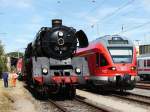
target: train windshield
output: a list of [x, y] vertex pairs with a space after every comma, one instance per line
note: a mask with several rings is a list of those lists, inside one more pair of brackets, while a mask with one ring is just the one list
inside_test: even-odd
[[112, 47], [108, 48], [108, 49], [110, 53], [114, 63], [131, 63], [132, 62], [133, 48], [131, 47], [126, 48], [122, 47], [117, 48], [119, 47], [115, 48], [117, 47]]

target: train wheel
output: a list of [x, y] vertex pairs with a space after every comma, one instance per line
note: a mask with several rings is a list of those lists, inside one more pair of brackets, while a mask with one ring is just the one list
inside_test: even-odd
[[143, 76], [140, 76], [140, 81], [144, 81], [145, 80]]
[[34, 98], [39, 99], [41, 99], [39, 97], [39, 93], [35, 88], [33, 89], [32, 87], [33, 91], [32, 89], [33, 92], [32, 93], [34, 97]]
[[35, 98], [40, 100], [44, 100], [48, 98], [48, 94], [44, 87], [40, 86], [38, 86], [34, 85], [34, 88], [33, 93], [35, 94], [33, 94]]
[[58, 96], [62, 98], [63, 96], [63, 98], [72, 99], [75, 97], [76, 93], [76, 91], [75, 87], [69, 86], [71, 85], [66, 85], [66, 87], [61, 87], [61, 88], [58, 93]]
[[120, 93], [122, 93], [126, 92], [126, 90], [121, 88], [120, 91]]
[[67, 94], [65, 96], [70, 99], [74, 99], [75, 95], [76, 95], [76, 91], [75, 87], [71, 86], [67, 86], [66, 89], [65, 93]]

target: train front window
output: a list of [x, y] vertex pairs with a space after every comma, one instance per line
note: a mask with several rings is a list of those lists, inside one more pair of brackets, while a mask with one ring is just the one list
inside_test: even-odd
[[126, 48], [122, 47], [117, 48], [119, 47], [115, 48], [117, 47], [112, 47], [108, 48], [108, 49], [110, 53], [114, 63], [131, 63], [132, 62], [133, 48], [131, 47]]

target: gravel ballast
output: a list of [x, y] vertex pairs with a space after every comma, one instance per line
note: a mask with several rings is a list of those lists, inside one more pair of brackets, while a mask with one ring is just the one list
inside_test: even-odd
[[115, 98], [113, 98], [110, 96], [106, 96], [98, 94], [95, 94], [90, 92], [79, 90], [77, 90], [77, 95], [85, 97], [86, 99], [87, 100], [94, 104], [99, 105], [104, 105], [108, 107], [110, 107], [122, 112], [149, 112], [150, 108], [150, 107], [145, 107], [141, 106], [138, 104], [136, 104], [132, 102], [127, 102], [123, 100]]
[[10, 84], [8, 88], [4, 88], [3, 85], [3, 83], [1, 79], [0, 81], [0, 112], [60, 112], [55, 106], [50, 103], [46, 101], [43, 101], [35, 99], [32, 95], [28, 90], [24, 88], [24, 83], [22, 82], [17, 81], [17, 83], [16, 87], [12, 87]]

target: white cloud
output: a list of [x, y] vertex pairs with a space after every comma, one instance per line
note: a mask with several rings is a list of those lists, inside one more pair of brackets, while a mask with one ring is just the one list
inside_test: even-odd
[[131, 21], [129, 22], [140, 23], [138, 24], [144, 23], [150, 20], [148, 19], [150, 18], [146, 18], [140, 17], [141, 18], [133, 17], [127, 17], [125, 18], [126, 22], [129, 21], [127, 22]]
[[37, 24], [41, 23], [44, 19], [42, 16], [38, 15], [33, 15], [31, 19], [31, 23], [36, 24]]
[[91, 28], [91, 26], [94, 26], [98, 23], [103, 23], [103, 18], [107, 16], [109, 14], [113, 12], [116, 8], [117, 7], [106, 7], [104, 8], [100, 8], [96, 10], [92, 13], [87, 13], [86, 11], [84, 12], [80, 12], [76, 13], [75, 12], [73, 16], [79, 19], [82, 19], [83, 20], [85, 24], [83, 25], [82, 24], [82, 28], [84, 26], [84, 29]]
[[20, 44], [26, 44], [28, 41], [28, 39], [24, 38], [18, 38], [14, 41]]
[[143, 8], [149, 12], [150, 12], [150, 0], [140, 0], [141, 5], [143, 5]]
[[31, 6], [32, 4], [32, 0], [0, 0], [0, 6], [3, 7], [10, 7], [23, 8], [27, 8]]
[[85, 18], [88, 24], [89, 22], [90, 24], [91, 25], [99, 21], [99, 19], [95, 17], [91, 16], [88, 16]]

